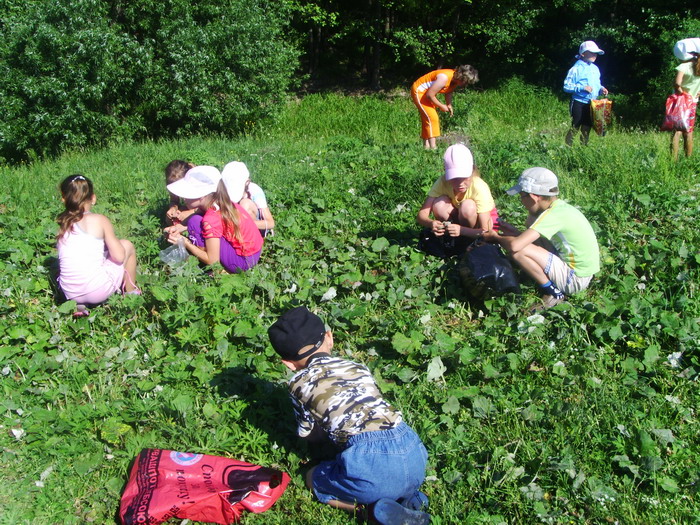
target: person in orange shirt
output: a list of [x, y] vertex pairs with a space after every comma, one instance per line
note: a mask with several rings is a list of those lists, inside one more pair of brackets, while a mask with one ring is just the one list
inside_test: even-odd
[[[433, 71], [421, 77], [414, 82], [411, 88], [412, 99], [419, 111], [422, 125], [422, 136], [425, 149], [436, 149], [436, 137], [440, 136], [440, 125], [436, 108], [453, 115], [452, 98], [452, 93], [457, 87], [475, 84], [478, 80], [478, 71], [470, 65], [462, 65], [454, 69], [442, 69]], [[445, 104], [441, 103], [436, 96], [439, 92], [445, 95]]]

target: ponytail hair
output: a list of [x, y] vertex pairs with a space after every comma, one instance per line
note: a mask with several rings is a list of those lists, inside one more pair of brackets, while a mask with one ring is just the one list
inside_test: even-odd
[[240, 227], [240, 214], [232, 202], [227, 189], [222, 179], [218, 184], [215, 194], [215, 200], [219, 207], [222, 219], [224, 232], [230, 232], [237, 241], [242, 244], [243, 239]]
[[700, 55], [697, 53], [693, 53], [693, 59], [691, 59], [691, 63], [693, 64], [693, 70], [694, 76], [700, 76]]
[[61, 194], [65, 205], [65, 209], [57, 218], [59, 229], [56, 240], [60, 240], [64, 234], [72, 229], [73, 225], [82, 219], [87, 205], [92, 199], [94, 195], [93, 185], [89, 178], [79, 174], [75, 174], [65, 178], [60, 185]]

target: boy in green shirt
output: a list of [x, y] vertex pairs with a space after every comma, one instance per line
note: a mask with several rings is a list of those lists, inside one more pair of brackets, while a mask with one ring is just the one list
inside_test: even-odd
[[[593, 276], [600, 269], [599, 248], [595, 234], [589, 222], [578, 209], [559, 199], [558, 179], [555, 174], [546, 168], [534, 167], [526, 170], [522, 173], [517, 184], [506, 192], [510, 195], [519, 194], [523, 205], [529, 213], [525, 231], [521, 232], [509, 225], [502, 223], [501, 229], [503, 236], [493, 232], [484, 232], [484, 239], [499, 244], [512, 253], [513, 258], [529, 276], [535, 280], [543, 293], [543, 307], [548, 308], [564, 301], [566, 296], [587, 288]], [[541, 237], [551, 242], [557, 253], [548, 250], [534, 243]]]

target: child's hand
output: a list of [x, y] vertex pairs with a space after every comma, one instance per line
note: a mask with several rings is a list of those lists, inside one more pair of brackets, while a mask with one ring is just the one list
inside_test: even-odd
[[449, 112], [450, 116], [453, 116], [453, 108], [452, 104], [448, 104], [446, 105], [447, 109], [447, 112]]
[[434, 220], [433, 222], [432, 220], [432, 225], [431, 229], [434, 234], [439, 237], [439, 236], [443, 236], [445, 234], [445, 230], [444, 225], [442, 221]]
[[592, 93], [593, 89], [590, 85], [586, 85], [584, 88], [585, 91], [589, 93]]
[[177, 205], [173, 205], [167, 210], [166, 214], [166, 218], [172, 221], [179, 218], [180, 211]]
[[177, 218], [180, 222], [184, 222], [188, 218], [195, 213], [196, 210], [192, 209], [188, 209], [184, 210], [180, 210], [178, 213]]
[[492, 243], [498, 243], [499, 237], [500, 237], [498, 233], [492, 230], [490, 231], [484, 231], [482, 234], [482, 238], [486, 241]]
[[456, 237], [460, 236], [461, 232], [461, 225], [456, 223], [451, 223], [448, 227], [446, 231], [447, 234], [452, 237]]
[[601, 87], [601, 89], [600, 91], [603, 96], [607, 96], [609, 92], [606, 87]]
[[174, 233], [180, 234], [186, 230], [187, 230], [187, 226], [180, 224], [176, 224], [165, 228], [164, 229], [163, 231], [166, 236], [170, 236], [172, 234], [176, 234]]

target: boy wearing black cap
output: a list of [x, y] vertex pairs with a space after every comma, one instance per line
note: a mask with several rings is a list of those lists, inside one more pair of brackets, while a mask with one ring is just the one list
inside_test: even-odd
[[298, 435], [303, 438], [320, 429], [341, 450], [334, 460], [322, 462], [307, 473], [306, 483], [320, 501], [353, 513], [367, 506], [377, 522], [384, 524], [428, 524], [431, 516], [419, 509], [427, 503], [427, 497], [418, 490], [425, 477], [427, 451], [417, 435], [402, 419], [402, 415], [384, 400], [369, 370], [363, 365], [330, 355], [334, 338], [320, 318], [304, 307], [298, 307], [284, 313], [268, 330], [272, 345], [286, 366], [295, 373], [289, 382], [289, 389], [298, 425]]
[[[484, 239], [499, 244], [511, 252], [514, 259], [530, 277], [536, 281], [543, 293], [543, 308], [551, 307], [565, 300], [565, 296], [585, 289], [600, 268], [599, 248], [595, 234], [589, 222], [579, 210], [559, 198], [558, 177], [551, 171], [542, 167], [533, 167], [523, 171], [517, 184], [506, 192], [510, 195], [519, 194], [522, 203], [529, 213], [526, 230], [521, 233], [506, 224], [501, 225], [506, 236], [490, 232], [484, 232]], [[535, 244], [541, 237], [551, 242], [557, 254]]]

